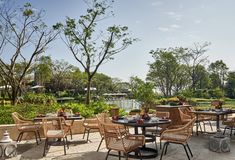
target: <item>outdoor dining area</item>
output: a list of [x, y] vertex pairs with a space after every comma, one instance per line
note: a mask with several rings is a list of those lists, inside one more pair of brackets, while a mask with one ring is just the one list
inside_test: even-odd
[[121, 159], [162, 159], [169, 160], [174, 159], [179, 160], [186, 159], [190, 160], [195, 159], [200, 160], [205, 159], [235, 159], [235, 154], [234, 150], [235, 142], [235, 136], [232, 129], [235, 125], [235, 118], [232, 117], [234, 111], [229, 109], [195, 110], [189, 105], [180, 105], [174, 106], [162, 105], [156, 107], [156, 112], [149, 114], [147, 108], [130, 114], [123, 117], [119, 116], [118, 110], [116, 109], [107, 113], [100, 113], [91, 119], [86, 119], [76, 114], [60, 111], [56, 115], [50, 114], [44, 115], [40, 115], [31, 120], [26, 119], [16, 112], [12, 113], [12, 118], [14, 119], [17, 130], [14, 130], [14, 137], [11, 130], [8, 130], [10, 134], [5, 135], [5, 142], [10, 144], [17, 142], [16, 148], [10, 150], [7, 146], [2, 147], [1, 156], [10, 159], [87, 159], [85, 160], [94, 159], [101, 160], [106, 159], [110, 160]]

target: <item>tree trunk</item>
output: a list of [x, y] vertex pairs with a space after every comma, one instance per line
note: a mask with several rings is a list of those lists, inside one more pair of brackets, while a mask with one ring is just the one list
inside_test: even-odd
[[15, 105], [17, 104], [17, 89], [16, 88], [12, 86], [12, 95], [11, 93], [12, 100], [12, 104]]
[[86, 104], [89, 105], [90, 103], [91, 94], [90, 91], [91, 83], [91, 79], [92, 78], [88, 77], [87, 87], [86, 98]]

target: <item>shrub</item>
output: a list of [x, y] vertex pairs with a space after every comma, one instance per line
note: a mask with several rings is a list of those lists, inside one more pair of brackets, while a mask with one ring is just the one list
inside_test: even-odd
[[0, 114], [0, 124], [13, 124], [14, 122], [12, 118], [11, 113], [16, 112], [20, 113], [23, 117], [31, 119], [35, 117], [39, 114], [44, 114], [54, 112], [56, 112], [60, 106], [55, 104], [56, 105], [39, 105], [31, 104], [25, 103], [27, 104], [21, 104], [16, 106], [8, 105], [4, 106], [0, 106], [1, 107]]
[[28, 93], [24, 95], [23, 99], [23, 103], [37, 104], [52, 105], [57, 103], [56, 98], [53, 96], [40, 93], [41, 94], [30, 93]]

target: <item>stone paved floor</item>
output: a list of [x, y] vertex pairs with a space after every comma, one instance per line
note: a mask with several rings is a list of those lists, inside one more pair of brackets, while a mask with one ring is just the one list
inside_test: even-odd
[[[18, 144], [18, 156], [10, 159], [15, 160], [29, 160], [33, 159], [48, 160], [104, 160], [106, 155], [107, 151], [105, 147], [105, 143], [103, 143], [99, 152], [95, 152], [98, 146], [100, 141], [100, 137], [99, 133], [90, 133], [90, 139], [91, 141], [87, 143], [82, 138], [82, 134], [76, 135], [75, 134], [72, 141], [69, 136], [68, 139], [70, 142], [70, 149], [67, 150], [67, 155], [64, 155], [63, 146], [51, 146], [48, 153], [47, 153], [46, 157], [42, 157], [43, 150], [44, 144], [44, 140], [38, 145], [36, 145], [35, 141], [24, 141]], [[235, 160], [235, 136], [232, 136], [231, 141], [231, 151], [226, 153], [216, 153], [209, 150], [208, 147], [209, 136], [212, 135], [205, 134], [201, 134], [198, 136], [193, 136], [189, 142], [189, 144], [194, 155], [193, 160]], [[168, 148], [168, 153], [162, 158], [165, 160], [187, 160], [187, 157], [183, 148], [181, 145], [170, 144]], [[112, 160], [118, 160], [118, 158], [116, 157], [111, 156], [107, 159]], [[159, 160], [161, 156], [159, 156], [150, 160]], [[154, 143], [149, 143], [148, 146], [150, 147], [154, 147]], [[159, 152], [161, 153], [161, 149]]]

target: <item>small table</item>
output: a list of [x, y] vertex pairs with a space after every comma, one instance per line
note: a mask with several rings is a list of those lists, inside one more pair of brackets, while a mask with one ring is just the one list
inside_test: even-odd
[[[147, 138], [146, 141], [147, 142], [152, 142], [156, 140], [156, 137], [152, 135], [147, 135], [146, 132], [146, 127], [152, 127], [157, 126], [163, 124], [167, 124], [171, 123], [171, 120], [167, 119], [150, 120], [146, 120], [142, 123], [144, 124], [137, 123], [137, 121], [129, 121], [126, 119], [121, 119], [117, 120], [113, 120], [113, 123], [122, 124], [125, 126], [129, 126], [134, 127], [134, 133], [135, 135], [139, 135], [138, 130], [139, 127], [142, 128], [142, 135], [143, 135]], [[145, 145], [140, 149], [145, 152], [143, 152], [141, 157], [144, 159], [153, 158], [157, 157], [158, 156], [158, 152], [157, 148], [155, 149], [147, 147]], [[133, 155], [130, 155], [130, 157], [137, 158], [139, 158], [139, 156], [137, 152]]]
[[209, 140], [209, 149], [214, 152], [230, 152], [230, 138], [222, 135], [222, 133], [220, 136], [216, 135], [210, 137]]
[[[196, 116], [196, 121], [198, 122], [199, 118], [199, 115], [209, 115], [216, 116], [216, 128], [218, 132], [220, 129], [220, 116], [223, 115], [231, 114], [233, 112], [230, 110], [222, 110], [224, 109], [220, 110], [220, 109], [218, 110], [204, 110], [200, 111], [202, 110], [198, 111], [200, 110], [196, 111], [191, 111], [192, 114], [193, 112]], [[198, 135], [198, 123], [197, 123], [196, 124], [196, 135]]]

